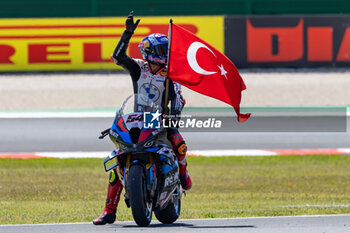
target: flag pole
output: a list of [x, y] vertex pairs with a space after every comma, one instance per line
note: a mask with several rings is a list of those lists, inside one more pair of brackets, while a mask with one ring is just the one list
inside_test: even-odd
[[[169, 78], [167, 75], [165, 82], [165, 111], [164, 111], [166, 115], [168, 115], [168, 111], [169, 97]], [[168, 52], [167, 67], [167, 71], [169, 68], [170, 53], [171, 37], [172, 20], [173, 19], [170, 19], [169, 29], [168, 36]]]

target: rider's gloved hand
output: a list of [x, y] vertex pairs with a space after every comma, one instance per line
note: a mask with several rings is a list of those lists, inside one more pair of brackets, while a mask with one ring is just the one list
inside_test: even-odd
[[133, 33], [137, 27], [140, 21], [140, 19], [138, 19], [134, 24], [134, 17], [133, 19], [134, 13], [135, 12], [131, 11], [126, 20], [126, 24], [125, 22], [126, 27], [126, 31], [131, 32], [129, 33]]

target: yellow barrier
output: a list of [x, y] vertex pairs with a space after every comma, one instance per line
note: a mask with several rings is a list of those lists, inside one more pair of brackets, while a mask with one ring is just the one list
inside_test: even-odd
[[[125, 17], [121, 18], [107, 17], [105, 18], [73, 18], [27, 19], [4, 19], [0, 20], [0, 71], [40, 71], [73, 70], [112, 69], [121, 69], [121, 67], [115, 65], [110, 61], [110, 57], [124, 29]], [[183, 27], [191, 31], [224, 53], [224, 20], [223, 16], [205, 16], [195, 17], [189, 16], [187, 17], [173, 17], [174, 23]], [[159, 33], [168, 34], [169, 17], [140, 17], [141, 21], [131, 40], [127, 53], [132, 57], [140, 58], [141, 56], [138, 50], [138, 43], [147, 35], [158, 32]]]

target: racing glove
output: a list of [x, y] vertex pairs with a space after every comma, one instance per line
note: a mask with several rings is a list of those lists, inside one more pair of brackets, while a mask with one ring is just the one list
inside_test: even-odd
[[131, 11], [126, 20], [126, 24], [125, 22], [126, 27], [126, 31], [131, 32], [129, 33], [133, 33], [136, 29], [140, 21], [140, 19], [138, 19], [134, 24], [134, 17], [133, 19], [134, 13], [135, 12]]

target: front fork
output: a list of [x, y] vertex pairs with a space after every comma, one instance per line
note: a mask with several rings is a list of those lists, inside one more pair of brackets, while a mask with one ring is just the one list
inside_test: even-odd
[[[154, 198], [156, 194], [157, 184], [157, 167], [154, 159], [154, 155], [153, 154], [149, 152], [148, 155], [149, 159], [149, 163], [144, 166], [146, 174], [146, 184], [147, 194], [146, 192], [147, 199], [152, 199]], [[138, 163], [137, 159], [136, 161], [131, 161], [131, 154], [130, 152], [127, 156], [126, 163], [125, 167], [121, 169], [117, 169], [119, 176], [120, 174], [121, 180], [126, 190], [124, 195], [125, 199], [125, 202], [128, 208], [130, 207], [129, 198], [127, 187], [127, 180], [129, 169], [134, 163]]]

